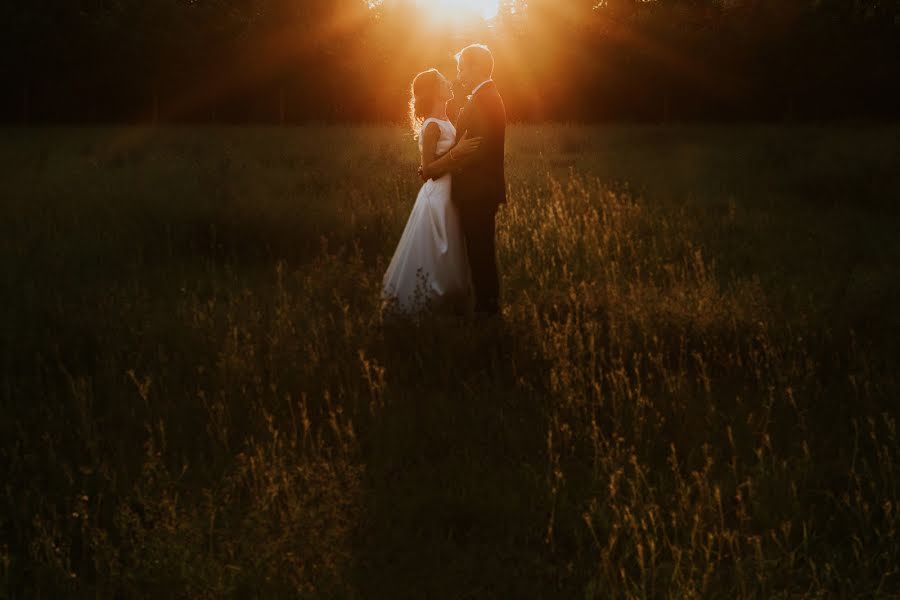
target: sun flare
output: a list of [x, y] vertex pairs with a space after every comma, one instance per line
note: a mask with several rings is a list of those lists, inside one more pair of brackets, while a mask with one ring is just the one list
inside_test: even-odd
[[476, 14], [486, 20], [489, 20], [497, 16], [499, 9], [499, 0], [416, 0], [419, 6], [429, 11], [434, 11], [434, 15], [437, 17], [458, 15], [460, 13]]

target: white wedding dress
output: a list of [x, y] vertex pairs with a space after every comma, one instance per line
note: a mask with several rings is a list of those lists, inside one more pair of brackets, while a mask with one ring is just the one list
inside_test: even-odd
[[[425, 309], [438, 310], [465, 311], [470, 299], [472, 286], [464, 239], [455, 207], [451, 201], [451, 177], [449, 173], [435, 180], [429, 180], [421, 187], [393, 256], [383, 278], [382, 307], [396, 312], [417, 313]], [[422, 150], [422, 132], [429, 123], [436, 122], [441, 130], [436, 154], [446, 153], [455, 143], [456, 129], [451, 122], [429, 117], [422, 124], [419, 131], [419, 149]]]

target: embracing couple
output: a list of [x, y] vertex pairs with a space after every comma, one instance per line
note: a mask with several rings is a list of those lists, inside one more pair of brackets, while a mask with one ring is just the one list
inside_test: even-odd
[[486, 46], [477, 44], [466, 47], [456, 55], [458, 84], [468, 92], [468, 100], [462, 108], [454, 124], [448, 119], [447, 104], [453, 98], [452, 83], [435, 68], [417, 74], [411, 86], [410, 117], [421, 155], [420, 176], [424, 181], [383, 280], [382, 296], [384, 308], [407, 314], [426, 308], [464, 314], [471, 309], [479, 316], [499, 315], [499, 288], [495, 244], [495, 217], [499, 205], [505, 202], [504, 147], [506, 116], [504, 105], [491, 77], [494, 63], [491, 52]]

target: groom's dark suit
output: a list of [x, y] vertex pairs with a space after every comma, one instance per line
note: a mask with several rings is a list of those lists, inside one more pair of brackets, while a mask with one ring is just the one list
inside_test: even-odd
[[506, 115], [503, 101], [493, 82], [488, 81], [478, 89], [461, 110], [456, 125], [458, 142], [466, 132], [472, 137], [483, 137], [477, 151], [462, 160], [463, 164], [453, 172], [451, 195], [453, 203], [457, 207], [466, 241], [468, 257], [476, 299], [475, 311], [494, 313], [499, 312], [499, 280], [496, 261], [495, 236], [495, 216], [499, 205], [506, 202], [506, 187], [504, 169], [504, 154]]

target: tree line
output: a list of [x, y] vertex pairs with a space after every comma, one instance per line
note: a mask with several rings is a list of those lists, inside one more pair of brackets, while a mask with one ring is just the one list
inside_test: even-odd
[[415, 72], [434, 65], [453, 76], [453, 52], [473, 41], [485, 42], [495, 51], [497, 80], [512, 120], [634, 121], [892, 119], [900, 115], [900, 0], [502, 0], [498, 16], [489, 21], [440, 14], [413, 0], [6, 0], [0, 9], [4, 30], [0, 40], [0, 75], [5, 83], [0, 105], [0, 119], [10, 123], [79, 122], [201, 122], [270, 123], [402, 121], [411, 80]]

